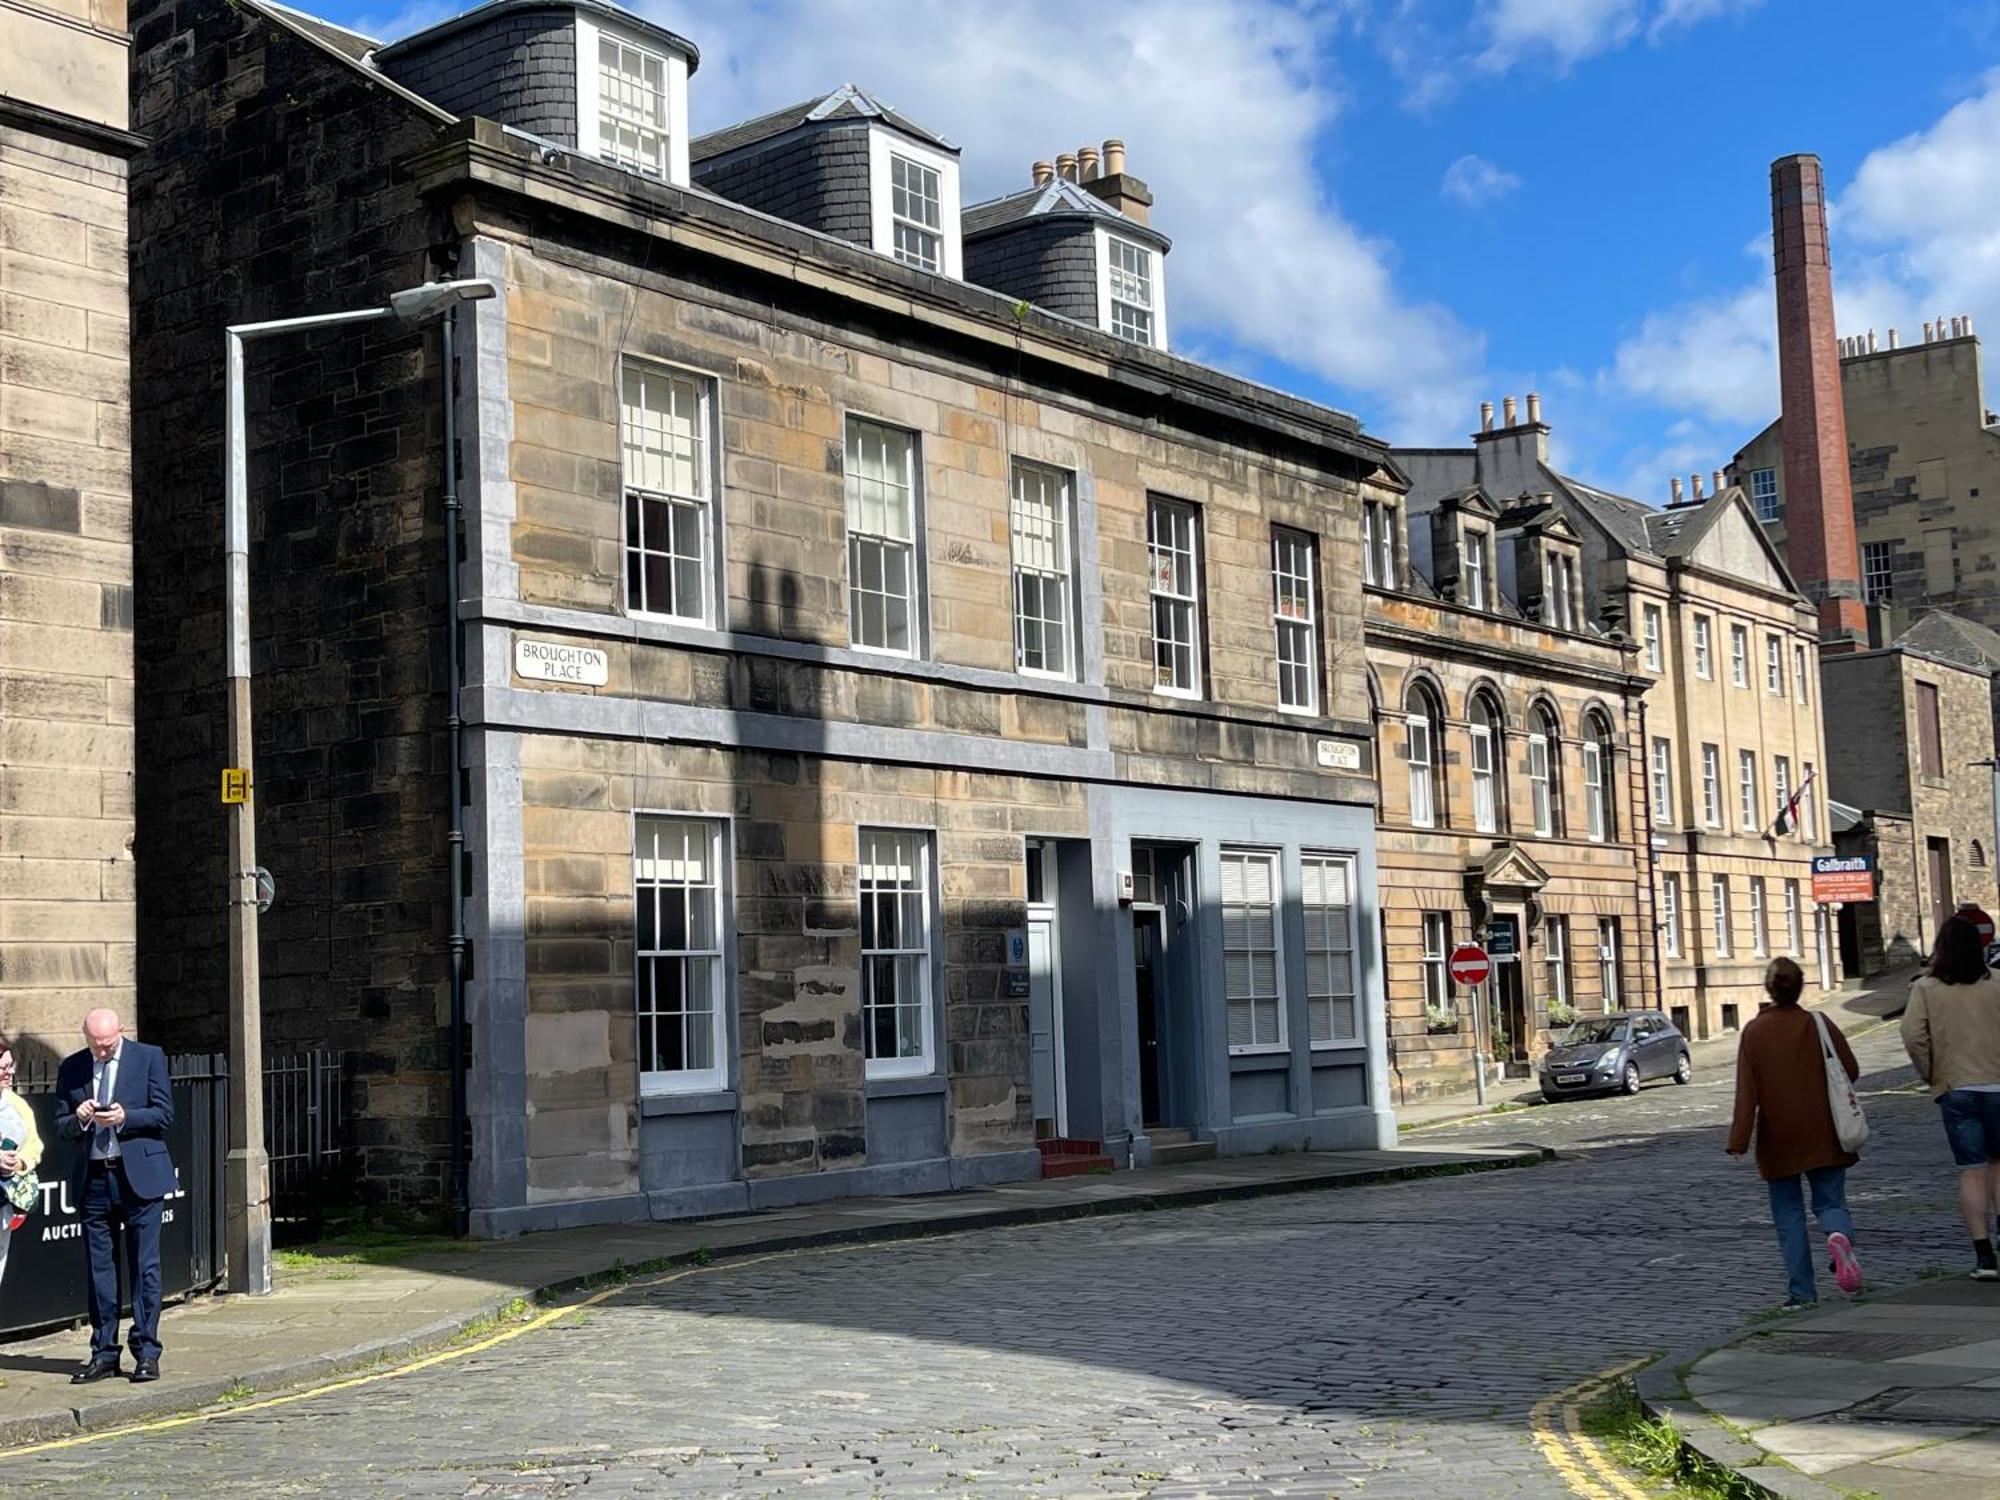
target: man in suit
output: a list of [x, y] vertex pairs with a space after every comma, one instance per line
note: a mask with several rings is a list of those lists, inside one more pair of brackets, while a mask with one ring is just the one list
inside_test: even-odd
[[81, 1203], [90, 1277], [89, 1304], [93, 1333], [90, 1359], [71, 1379], [77, 1385], [120, 1374], [118, 1328], [121, 1308], [113, 1227], [122, 1232], [133, 1305], [129, 1343], [135, 1362], [133, 1382], [158, 1380], [160, 1347], [157, 1334], [162, 1298], [160, 1242], [162, 1200], [175, 1190], [177, 1179], [164, 1138], [175, 1117], [167, 1060], [162, 1050], [124, 1037], [117, 1014], [97, 1008], [85, 1020], [86, 1049], [64, 1059], [58, 1073], [58, 1090], [64, 1104], [59, 1126], [65, 1138], [90, 1142], [74, 1185]]

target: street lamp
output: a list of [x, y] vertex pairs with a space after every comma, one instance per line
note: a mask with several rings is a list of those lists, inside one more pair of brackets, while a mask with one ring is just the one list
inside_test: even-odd
[[271, 1290], [271, 1228], [267, 1153], [264, 1145], [254, 791], [249, 775], [253, 761], [249, 647], [247, 454], [244, 385], [244, 344], [267, 336], [384, 319], [418, 323], [450, 314], [460, 303], [494, 298], [498, 288], [488, 279], [468, 279], [425, 284], [393, 293], [385, 304], [365, 309], [229, 326], [225, 331], [225, 581], [227, 706], [230, 767], [240, 773], [233, 787], [225, 776], [225, 797], [230, 808], [229, 835], [230, 1148], [226, 1164], [227, 1287], [230, 1292], [264, 1294]]

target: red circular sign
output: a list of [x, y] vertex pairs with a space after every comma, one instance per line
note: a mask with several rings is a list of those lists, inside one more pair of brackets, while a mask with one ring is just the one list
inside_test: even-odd
[[1451, 977], [1455, 982], [1465, 985], [1474, 985], [1484, 982], [1490, 974], [1491, 965], [1487, 953], [1477, 945], [1467, 944], [1455, 948], [1449, 956], [1448, 970]]
[[1983, 942], [1990, 944], [1995, 941], [1995, 924], [1993, 918], [1977, 905], [1971, 902], [1959, 903], [1956, 914], [1974, 923]]

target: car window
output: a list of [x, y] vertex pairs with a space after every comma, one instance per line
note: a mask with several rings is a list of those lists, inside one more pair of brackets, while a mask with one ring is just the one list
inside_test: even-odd
[[1659, 1034], [1662, 1029], [1661, 1024], [1657, 1018], [1647, 1017], [1639, 1021], [1640, 1035], [1644, 1037], [1651, 1037]]

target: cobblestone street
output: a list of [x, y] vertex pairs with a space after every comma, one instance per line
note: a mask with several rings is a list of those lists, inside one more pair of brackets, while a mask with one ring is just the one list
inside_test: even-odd
[[[1526, 1416], [1535, 1400], [1611, 1364], [1723, 1340], [1782, 1295], [1777, 1259], [1755, 1170], [1721, 1152], [1729, 1080], [1713, 1072], [1688, 1088], [1653, 1086], [1642, 1097], [1536, 1108], [1425, 1134], [1425, 1141], [1547, 1143], [1564, 1157], [1538, 1168], [722, 1265], [613, 1300], [470, 1359], [276, 1408], [9, 1460], [8, 1493], [120, 1495], [1017, 1494], [1553, 1496], [1567, 1491], [1528, 1440]], [[1850, 1184], [1869, 1276], [1882, 1286], [1958, 1262], [1960, 1246], [1933, 1106], [1913, 1089], [1891, 1028], [1858, 1043], [1876, 1139]]]

